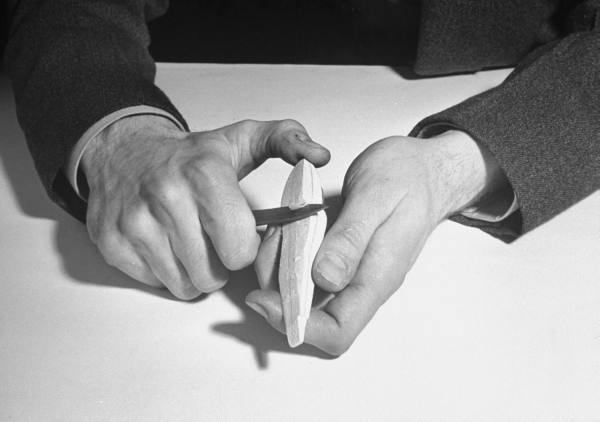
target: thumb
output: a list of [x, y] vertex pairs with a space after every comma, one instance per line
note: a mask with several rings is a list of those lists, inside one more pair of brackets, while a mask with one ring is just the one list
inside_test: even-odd
[[[346, 287], [321, 307], [313, 308], [306, 326], [305, 343], [311, 344], [332, 355], [339, 355], [347, 350], [379, 308], [398, 288], [422, 247], [429, 232], [426, 225], [415, 224], [409, 212], [391, 215], [373, 235], [354, 278]], [[264, 317], [271, 326], [284, 334], [285, 328], [280, 295], [274, 290], [255, 290], [246, 295], [246, 304], [255, 311]]]
[[303, 126], [295, 120], [287, 119], [285, 120], [264, 122], [249, 120], [243, 121], [224, 128], [227, 138], [231, 140], [237, 148], [236, 167], [240, 179], [253, 170], [269, 158], [280, 158], [293, 165], [304, 158], [317, 167], [325, 165], [330, 159], [330, 152], [324, 147], [313, 141]]
[[353, 184], [347, 184], [344, 188], [346, 198], [339, 216], [326, 235], [314, 259], [312, 273], [314, 282], [323, 289], [330, 292], [336, 292], [344, 289], [354, 277], [365, 252], [376, 230], [386, 221], [393, 211], [398, 201], [394, 198], [394, 193], [386, 193], [384, 188], [375, 182], [368, 176], [353, 180]]

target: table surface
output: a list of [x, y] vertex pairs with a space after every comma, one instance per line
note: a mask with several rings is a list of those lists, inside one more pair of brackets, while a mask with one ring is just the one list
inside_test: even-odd
[[[0, 198], [0, 282], [0, 420], [147, 420], [268, 421], [503, 420], [600, 420], [600, 196], [598, 192], [509, 246], [477, 230], [449, 222], [442, 224], [432, 235], [401, 289], [385, 304], [346, 354], [333, 360], [307, 345], [290, 350], [284, 338], [244, 305], [244, 295], [258, 285], [251, 268], [233, 274], [226, 288], [194, 303], [179, 302], [158, 291], [144, 288], [105, 264], [87, 237], [85, 228], [48, 201], [36, 176], [14, 113], [14, 100], [5, 76], [0, 81]], [[313, 137], [332, 149], [332, 162], [320, 171], [326, 198], [337, 204], [345, 169], [354, 157], [371, 142], [395, 134], [406, 134], [420, 118], [498, 84], [508, 73], [507, 69], [462, 76], [409, 80], [387, 67], [227, 65], [163, 65], [159, 65], [157, 83], [166, 91], [194, 129], [215, 128], [246, 118], [263, 119], [295, 118], [304, 123]], [[253, 207], [277, 206], [289, 169], [287, 164], [271, 160], [241, 183]]]

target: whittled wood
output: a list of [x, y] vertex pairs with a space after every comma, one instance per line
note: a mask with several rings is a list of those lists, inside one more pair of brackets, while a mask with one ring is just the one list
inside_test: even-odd
[[[282, 241], [279, 271], [279, 282], [283, 312], [288, 342], [291, 347], [295, 347], [303, 343], [307, 321], [310, 313], [314, 289], [314, 284], [311, 273], [312, 263], [324, 236], [327, 219], [324, 211], [320, 211], [315, 215], [282, 226]], [[281, 205], [293, 208], [298, 208], [310, 203], [323, 203], [322, 189], [319, 177], [313, 165], [305, 160], [301, 160], [293, 169], [286, 183], [282, 197]]]

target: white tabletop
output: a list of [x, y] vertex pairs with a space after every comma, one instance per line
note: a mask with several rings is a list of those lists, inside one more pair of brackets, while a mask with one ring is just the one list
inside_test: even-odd
[[[102, 262], [81, 225], [48, 201], [37, 179], [14, 113], [14, 102], [5, 77], [0, 82], [0, 149], [3, 170], [0, 174], [0, 420], [61, 420], [351, 421], [418, 420], [600, 420], [600, 193], [592, 196], [509, 246], [475, 229], [448, 222], [436, 229], [401, 289], [385, 304], [346, 354], [333, 360], [306, 345], [291, 351], [284, 338], [244, 305], [244, 295], [258, 284], [251, 269], [234, 274], [225, 289], [192, 304], [172, 300], [165, 294], [141, 287]], [[454, 77], [408, 80], [386, 67], [159, 65], [158, 82], [195, 129], [214, 128], [245, 118], [264, 119], [295, 118], [304, 124], [314, 138], [332, 149], [332, 163], [320, 171], [327, 197], [335, 201], [348, 163], [370, 142], [395, 134], [406, 134], [420, 118], [498, 84], [509, 72], [504, 70]], [[273, 160], [242, 182], [253, 207], [277, 206], [290, 166]]]

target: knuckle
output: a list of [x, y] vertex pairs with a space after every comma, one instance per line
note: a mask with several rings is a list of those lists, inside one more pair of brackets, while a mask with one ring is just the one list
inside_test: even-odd
[[225, 137], [228, 141], [228, 143], [239, 144], [243, 144], [248, 137], [252, 137], [256, 132], [261, 129], [265, 122], [249, 119], [244, 119], [233, 124], [225, 128], [226, 129], [224, 133]]
[[278, 121], [279, 126], [282, 131], [296, 130], [300, 130], [304, 131], [304, 127], [296, 120], [292, 119], [285, 119]]
[[200, 292], [208, 294], [219, 290], [225, 286], [227, 282], [227, 280], [203, 280], [196, 285], [197, 288]]
[[177, 204], [181, 199], [181, 184], [175, 183], [169, 179], [164, 179], [166, 180], [161, 180], [154, 183], [154, 198], [162, 204], [171, 205]]
[[[195, 160], [195, 161], [185, 166], [182, 170], [186, 179], [191, 182], [197, 189], [201, 190], [206, 187], [217, 187], [222, 183], [220, 180], [220, 176], [223, 166], [221, 160], [215, 157], [206, 157], [204, 158]], [[178, 195], [176, 199], [180, 199]]]
[[259, 121], [251, 119], [245, 119], [238, 122], [239, 128], [242, 130], [251, 130], [255, 128], [259, 123]]
[[131, 210], [122, 216], [118, 221], [118, 227], [121, 232], [132, 240], [134, 241], [138, 241], [144, 238], [146, 234], [150, 231], [150, 215], [140, 208], [136, 208]]
[[[350, 253], [357, 253], [361, 251], [363, 247], [365, 235], [364, 235], [366, 228], [364, 223], [360, 222], [352, 222], [351, 224], [341, 229], [337, 232], [336, 240], [338, 241], [338, 246], [342, 251]], [[342, 255], [342, 259], [348, 259], [343, 254]]]
[[188, 301], [192, 300], [196, 298], [203, 293], [197, 289], [189, 282], [181, 282], [166, 282], [165, 284], [168, 288], [171, 293], [177, 298], [181, 300]]
[[178, 291], [176, 292], [172, 292], [173, 295], [178, 299], [184, 301], [190, 301], [195, 299], [203, 293], [196, 291]]
[[104, 229], [98, 234], [98, 239], [97, 243], [98, 249], [102, 252], [114, 250], [117, 245], [116, 237], [112, 231]]
[[246, 247], [237, 247], [225, 252], [223, 258], [224, 263], [228, 269], [234, 271], [239, 270], [248, 266], [253, 263], [256, 253]]

